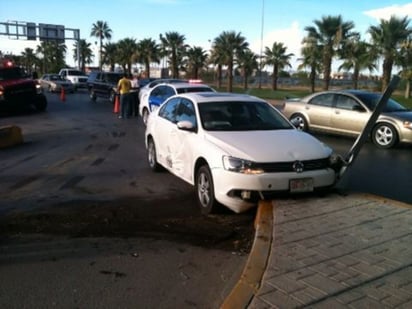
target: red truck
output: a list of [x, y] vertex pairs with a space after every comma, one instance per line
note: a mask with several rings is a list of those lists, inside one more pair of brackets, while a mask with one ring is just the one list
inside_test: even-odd
[[47, 100], [38, 82], [34, 77], [27, 74], [24, 69], [14, 65], [13, 62], [7, 59], [0, 59], [0, 111], [16, 111], [18, 112], [26, 110], [33, 107], [38, 111], [45, 111], [47, 107]]

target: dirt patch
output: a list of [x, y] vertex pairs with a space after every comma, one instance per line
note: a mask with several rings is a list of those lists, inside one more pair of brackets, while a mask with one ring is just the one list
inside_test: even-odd
[[198, 246], [249, 253], [253, 241], [254, 233], [253, 223], [255, 215], [254, 211], [243, 214], [235, 214], [227, 210], [215, 215], [202, 216], [196, 207], [195, 202], [190, 195], [178, 198], [163, 200], [141, 200], [134, 198], [128, 198], [120, 200], [100, 201], [75, 200], [56, 204], [31, 212], [17, 213], [11, 213], [0, 219], [0, 237], [10, 237], [17, 234], [35, 234], [64, 235], [70, 237], [147, 237], [187, 243]]

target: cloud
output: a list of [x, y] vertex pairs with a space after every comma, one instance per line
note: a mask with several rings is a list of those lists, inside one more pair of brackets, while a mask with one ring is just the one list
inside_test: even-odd
[[262, 53], [264, 53], [265, 47], [272, 48], [274, 42], [280, 42], [284, 44], [287, 48], [286, 53], [292, 53], [295, 55], [292, 58], [291, 64], [293, 69], [296, 69], [297, 65], [296, 61], [300, 56], [301, 44], [304, 34], [302, 29], [297, 21], [293, 21], [288, 28], [269, 30], [271, 31], [265, 33], [262, 40], [257, 40], [251, 43], [250, 47], [256, 54], [260, 54], [262, 44]]
[[394, 15], [399, 17], [412, 16], [412, 3], [407, 3], [409, 4], [399, 5], [394, 5], [382, 8], [366, 11], [365, 10], [364, 14], [370, 17], [374, 18], [378, 21], [382, 20], [380, 19], [386, 20], [390, 19], [390, 17]]

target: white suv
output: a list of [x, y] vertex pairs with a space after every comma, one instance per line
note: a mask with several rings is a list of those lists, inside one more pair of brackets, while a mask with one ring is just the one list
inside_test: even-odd
[[75, 69], [68, 68], [64, 68], [60, 70], [59, 75], [68, 80], [71, 81], [74, 86], [75, 89], [80, 88], [87, 88], [87, 84], [88, 76], [83, 72], [79, 70]]

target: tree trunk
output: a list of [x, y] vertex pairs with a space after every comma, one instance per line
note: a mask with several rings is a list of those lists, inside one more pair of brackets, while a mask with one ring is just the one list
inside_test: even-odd
[[405, 98], [408, 99], [410, 98], [411, 89], [410, 84], [411, 86], [411, 80], [409, 79], [407, 79], [406, 82], [405, 94]]
[[272, 86], [272, 90], [277, 90], [277, 86], [278, 70], [278, 66], [276, 65], [274, 65], [273, 72]]
[[229, 61], [228, 68], [228, 79], [227, 90], [228, 92], [232, 92], [233, 88], [233, 61], [231, 61], [230, 63]]
[[357, 68], [354, 69], [353, 78], [353, 85], [354, 89], [358, 89], [359, 72], [359, 69]]
[[316, 75], [316, 70], [313, 66], [311, 69], [310, 76], [311, 92], [312, 93], [316, 92], [315, 91], [315, 87]]
[[383, 62], [382, 69], [383, 73], [382, 78], [382, 91], [384, 91], [387, 87], [388, 86], [390, 81], [392, 68], [393, 64], [393, 60], [388, 58], [385, 58]]

